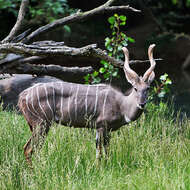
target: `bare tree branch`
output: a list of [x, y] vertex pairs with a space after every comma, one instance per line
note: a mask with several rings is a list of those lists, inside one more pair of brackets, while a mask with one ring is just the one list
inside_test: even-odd
[[[96, 8], [89, 11], [83, 12], [78, 11], [78, 12], [72, 15], [56, 20], [56, 21], [41, 27], [29, 34], [30, 30], [28, 30], [17, 36], [16, 36], [22, 25], [28, 4], [30, 0], [22, 0], [16, 24], [15, 25], [8, 36], [4, 40], [0, 42], [0, 52], [8, 54], [6, 58], [0, 61], [0, 73], [16, 73], [44, 75], [56, 76], [59, 75], [76, 75], [78, 72], [78, 75], [83, 75], [93, 71], [92, 67], [88, 67], [82, 68], [75, 67], [73, 68], [63, 67], [60, 62], [57, 64], [53, 65], [49, 62], [45, 62], [43, 61], [51, 58], [59, 59], [59, 57], [76, 57], [74, 58], [83, 57], [91, 57], [95, 59], [95, 60], [102, 59], [109, 62], [115, 66], [122, 68], [123, 64], [123, 61], [116, 60], [115, 58], [108, 56], [106, 52], [98, 48], [96, 44], [92, 44], [79, 48], [69, 47], [64, 45], [64, 42], [44, 41], [39, 42], [35, 42], [29, 45], [33, 38], [39, 35], [54, 29], [58, 27], [66, 24], [73, 23], [79, 21], [83, 21], [93, 16], [107, 12], [111, 12], [119, 10], [129, 10], [137, 12], [141, 12], [140, 11], [129, 6], [109, 6], [118, 0], [109, 0], [104, 4]], [[39, 65], [42, 61], [44, 65]], [[21, 41], [22, 39], [22, 43], [15, 43]]]
[[12, 43], [15, 43], [20, 41], [24, 39], [31, 31], [30, 27], [29, 29], [28, 29], [22, 33], [17, 36], [13, 37], [11, 40]]
[[127, 6], [117, 6], [107, 7], [104, 9], [108, 12], [118, 11], [123, 10], [130, 10], [134, 12], [142, 12], [139, 10], [134, 8], [129, 6], [130, 5], [125, 5]]
[[106, 7], [109, 6], [118, 0], [109, 0], [103, 5], [101, 5]]
[[39, 28], [33, 32], [23, 40], [23, 43], [29, 43], [32, 39], [38, 35], [52, 30], [60, 26], [61, 26], [75, 22], [79, 21], [83, 21], [90, 18], [90, 17], [107, 12], [109, 12], [119, 10], [129, 10], [137, 12], [140, 12], [140, 10], [135, 9], [129, 6], [130, 5], [124, 6], [119, 6], [109, 7], [112, 3], [116, 1], [117, 0], [109, 0], [104, 4], [96, 8], [89, 11], [83, 12], [80, 11], [74, 14], [57, 20], [51, 23], [46, 25]]
[[29, 3], [29, 0], [22, 0], [20, 8], [18, 15], [17, 20], [14, 26], [8, 36], [2, 41], [3, 43], [8, 42], [9, 42], [16, 36], [18, 32], [21, 28], [21, 26], [22, 26], [26, 11], [27, 8]]

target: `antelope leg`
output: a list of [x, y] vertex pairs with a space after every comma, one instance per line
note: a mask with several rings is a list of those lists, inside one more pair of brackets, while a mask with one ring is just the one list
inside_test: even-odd
[[37, 126], [33, 131], [32, 135], [25, 145], [24, 146], [24, 153], [26, 160], [30, 166], [32, 162], [31, 163], [31, 158], [32, 154], [36, 151], [37, 148], [41, 148], [44, 142], [46, 136], [49, 130], [49, 126], [45, 125], [40, 125], [42, 126]]
[[101, 159], [102, 155], [102, 147], [103, 133], [103, 128], [99, 128], [98, 130], [97, 128], [96, 135], [96, 157], [97, 159]]
[[33, 151], [32, 148], [31, 143], [32, 139], [32, 135], [24, 146], [24, 153], [26, 160], [29, 165], [32, 165], [31, 158], [30, 160]]
[[109, 145], [110, 141], [111, 133], [110, 131], [104, 130], [103, 137], [103, 142], [104, 150], [106, 158], [108, 158], [109, 154]]

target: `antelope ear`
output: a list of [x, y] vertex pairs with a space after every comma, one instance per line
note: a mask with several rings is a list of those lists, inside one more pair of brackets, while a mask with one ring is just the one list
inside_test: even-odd
[[153, 81], [155, 77], [155, 74], [153, 70], [149, 76], [147, 81], [144, 82], [146, 82], [150, 85]]

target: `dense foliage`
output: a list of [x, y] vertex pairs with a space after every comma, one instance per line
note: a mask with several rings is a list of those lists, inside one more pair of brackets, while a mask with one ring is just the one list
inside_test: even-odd
[[183, 32], [189, 34], [189, 30], [190, 16], [189, 11], [190, 13], [190, 0], [164, 0], [156, 1], [148, 0], [147, 2], [146, 0], [146, 5], [150, 8], [156, 18], [163, 28], [163, 30], [171, 32], [178, 33]]
[[[28, 15], [31, 19], [35, 19], [35, 21], [40, 22], [45, 22], [47, 23], [52, 21], [57, 18], [62, 17], [72, 12], [72, 8], [71, 10], [68, 5], [67, 0], [56, 0], [58, 1], [50, 0], [40, 0], [42, 1], [35, 0], [31, 0], [30, 2], [29, 11], [29, 15]], [[3, 1], [5, 0], [0, 0], [0, 13], [3, 11], [5, 11], [14, 15], [16, 19], [17, 16], [21, 1], [22, 0], [9, 0]]]

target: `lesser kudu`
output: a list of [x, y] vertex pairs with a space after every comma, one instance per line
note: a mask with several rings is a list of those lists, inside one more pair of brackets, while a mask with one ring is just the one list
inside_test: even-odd
[[20, 95], [18, 105], [21, 111], [29, 125], [32, 135], [24, 147], [24, 153], [27, 161], [31, 163], [30, 159], [35, 147], [36, 148], [43, 143], [44, 139], [48, 132], [53, 121], [57, 123], [60, 123], [66, 126], [71, 126], [77, 128], [92, 128], [96, 129], [96, 148], [97, 152], [96, 157], [100, 158], [102, 154], [102, 143], [107, 156], [107, 147], [109, 143], [110, 133], [118, 129], [122, 126], [139, 118], [143, 111], [147, 100], [147, 95], [149, 87], [155, 76], [154, 71], [156, 63], [153, 57], [153, 50], [155, 46], [153, 43], [148, 50], [148, 54], [151, 66], [145, 73], [143, 77], [139, 77], [136, 72], [131, 69], [129, 65], [129, 53], [127, 48], [123, 47], [123, 51], [125, 56], [124, 70], [127, 81], [132, 84], [132, 88], [130, 94], [126, 95], [110, 86], [111, 85], [88, 85], [60, 82], [40, 83], [23, 91]]

